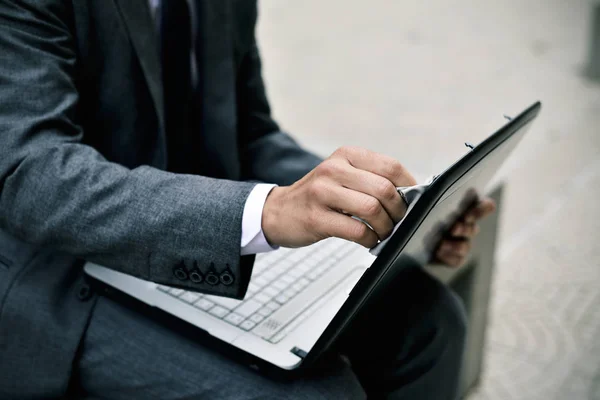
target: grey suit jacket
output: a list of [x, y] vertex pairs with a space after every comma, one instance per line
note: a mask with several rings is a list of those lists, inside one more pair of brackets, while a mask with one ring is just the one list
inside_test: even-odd
[[272, 121], [261, 74], [261, 64], [254, 34], [257, 11], [255, 0], [198, 0], [201, 51], [198, 55], [202, 100], [195, 108], [202, 117], [202, 146], [198, 151], [199, 165], [211, 166], [198, 174], [198, 165], [190, 165], [190, 175], [166, 172], [167, 159], [178, 155], [167, 154], [157, 37], [146, 0], [4, 0], [0, 2], [0, 398], [60, 397], [67, 387], [74, 359], [95, 298], [81, 271], [85, 259], [146, 279], [192, 290], [239, 298], [245, 295], [254, 257], [240, 257], [241, 218], [245, 201], [256, 180], [289, 185], [321, 161], [302, 149]]

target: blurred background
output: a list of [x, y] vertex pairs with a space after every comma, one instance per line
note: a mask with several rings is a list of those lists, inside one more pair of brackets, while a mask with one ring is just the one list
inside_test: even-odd
[[592, 51], [594, 39], [600, 48], [600, 30], [594, 31], [594, 10], [600, 8], [600, 0], [491, 0], [433, 0], [422, 2], [379, 0], [305, 0], [297, 2], [261, 0], [258, 34], [264, 62], [264, 74], [274, 114], [282, 126], [307, 147], [325, 157], [341, 145], [358, 145], [396, 157], [420, 180], [437, 173], [466, 152], [465, 141], [477, 144], [505, 122], [502, 114], [515, 115], [538, 99], [544, 104], [541, 115], [508, 163], [498, 172], [497, 181], [506, 183], [502, 211], [482, 380], [469, 399], [600, 399], [600, 247], [597, 243], [600, 236], [600, 76], [600, 55]]

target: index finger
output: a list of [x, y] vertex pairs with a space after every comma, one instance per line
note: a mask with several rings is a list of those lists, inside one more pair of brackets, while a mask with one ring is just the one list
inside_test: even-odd
[[344, 147], [335, 152], [343, 157], [353, 166], [358, 169], [364, 170], [381, 176], [389, 180], [394, 186], [399, 187], [413, 186], [417, 184], [414, 178], [402, 165], [399, 161], [391, 157], [362, 148], [348, 147]]
[[486, 198], [483, 199], [470, 210], [469, 210], [465, 216], [465, 221], [469, 223], [473, 223], [480, 219], [481, 219], [494, 212], [496, 208], [495, 202], [492, 199]]

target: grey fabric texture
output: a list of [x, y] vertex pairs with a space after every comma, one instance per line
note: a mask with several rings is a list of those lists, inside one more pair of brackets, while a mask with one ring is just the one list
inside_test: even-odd
[[[189, 173], [175, 174], [165, 170], [169, 156], [165, 139], [162, 92], [156, 34], [146, 0], [7, 0], [0, 3], [0, 398], [58, 397], [66, 390], [72, 371], [72, 364], [96, 298], [81, 272], [86, 259], [144, 279], [197, 291], [238, 298], [245, 296], [254, 256], [240, 257], [241, 221], [245, 199], [258, 180], [282, 184], [293, 182], [319, 162], [319, 158], [300, 148], [270, 117], [254, 37], [257, 13], [255, 1], [201, 1], [202, 50], [198, 55], [202, 85], [196, 112], [201, 116], [200, 133], [205, 146], [198, 150], [198, 163], [189, 166]], [[188, 279], [192, 271], [221, 278], [212, 284]], [[286, 161], [274, 161], [272, 155], [285, 153]], [[255, 164], [267, 171], [257, 176]], [[226, 272], [234, 281], [222, 279]]]
[[365, 399], [430, 400], [456, 400], [457, 384], [466, 331], [466, 316], [462, 304], [450, 290], [418, 268], [406, 272], [398, 283], [342, 340], [339, 351], [345, 358], [334, 356], [319, 364], [317, 370], [301, 379], [285, 382], [268, 379], [206, 347], [200, 341], [176, 333], [168, 327], [142, 315], [132, 309], [104, 297], [99, 298], [81, 346], [80, 356], [74, 362], [78, 374], [69, 391], [74, 398], [123, 400], [148, 399], [291, 400], [326, 400]]
[[[335, 356], [319, 363], [315, 372], [290, 382], [282, 382], [266, 378], [211, 349], [189, 336], [183, 336], [132, 309], [104, 297], [99, 298], [81, 346], [80, 356], [74, 361], [78, 375], [69, 389], [72, 397], [90, 399], [208, 399], [237, 400], [261, 399], [312, 400], [376, 399], [421, 400], [456, 400], [458, 377], [466, 332], [466, 318], [464, 308], [454, 293], [418, 268], [406, 272], [393, 289], [375, 306], [376, 311], [367, 314], [347, 333], [338, 350], [347, 357]], [[423, 301], [414, 302], [422, 295]], [[410, 306], [398, 307], [409, 302]]]

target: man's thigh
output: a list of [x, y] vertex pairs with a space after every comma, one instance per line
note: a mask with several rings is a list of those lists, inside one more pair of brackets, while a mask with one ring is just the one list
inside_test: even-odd
[[461, 301], [450, 289], [417, 266], [404, 271], [398, 276], [394, 285], [366, 312], [354, 322], [341, 344], [341, 352], [349, 356], [354, 371], [370, 396], [386, 397], [392, 394], [392, 398], [407, 399], [452, 399], [456, 397], [467, 329], [466, 314]]
[[328, 370], [328, 374], [287, 383], [272, 381], [204, 347], [107, 298], [99, 297], [83, 342], [81, 353], [76, 363], [76, 386], [83, 392], [81, 397], [117, 399], [321, 399], [361, 399], [366, 396], [356, 377], [346, 364], [339, 362], [339, 367]]

